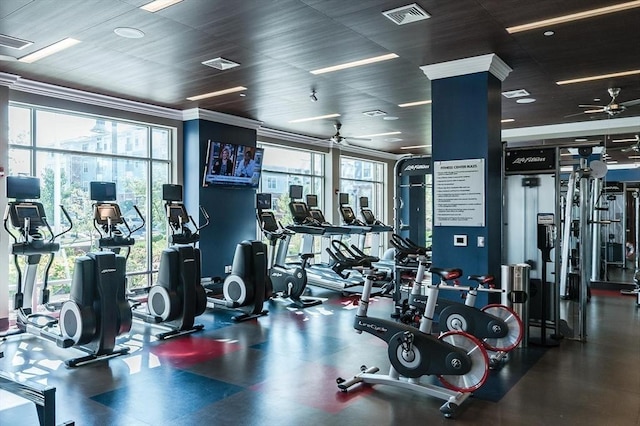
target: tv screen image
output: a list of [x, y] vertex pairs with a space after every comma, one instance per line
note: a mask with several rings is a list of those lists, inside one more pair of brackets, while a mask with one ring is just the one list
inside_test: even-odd
[[203, 181], [203, 187], [218, 185], [232, 187], [242, 187], [257, 188], [259, 185], [264, 152], [263, 148], [259, 148], [241, 145], [217, 142], [208, 140], [207, 161]]

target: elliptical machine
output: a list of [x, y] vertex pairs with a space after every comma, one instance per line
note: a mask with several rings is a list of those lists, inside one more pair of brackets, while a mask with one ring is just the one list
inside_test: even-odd
[[[344, 392], [357, 383], [384, 384], [399, 387], [445, 400], [440, 410], [446, 418], [453, 416], [455, 409], [486, 381], [488, 374], [488, 356], [482, 345], [476, 338], [462, 331], [454, 331], [446, 333], [437, 338], [431, 335], [432, 317], [437, 296], [430, 297], [425, 314], [421, 319], [419, 329], [394, 321], [367, 316], [370, 293], [374, 277], [371, 270], [366, 270], [364, 288], [355, 319], [354, 327], [358, 333], [366, 332], [386, 342], [388, 346], [388, 355], [391, 366], [388, 375], [378, 375], [379, 368], [362, 366], [361, 373], [348, 380], [337, 378], [338, 388]], [[421, 377], [427, 375], [436, 375], [440, 381], [447, 389], [434, 385], [420, 383]], [[429, 293], [438, 291], [429, 286]]]
[[286, 249], [290, 238], [295, 232], [285, 229], [278, 223], [272, 210], [272, 198], [270, 193], [256, 193], [257, 217], [258, 223], [263, 233], [269, 242], [270, 248], [268, 266], [268, 284], [272, 292], [290, 299], [292, 307], [301, 309], [321, 304], [323, 300], [317, 299], [302, 298], [307, 286], [307, 278], [306, 267], [309, 259], [314, 257], [313, 253], [300, 253], [301, 262], [292, 264], [276, 263], [276, 249], [278, 253], [278, 259], [284, 258], [287, 254], [280, 251]]
[[235, 251], [230, 274], [225, 278], [222, 287], [224, 299], [216, 297], [207, 297], [214, 305], [239, 311], [239, 315], [233, 316], [233, 320], [238, 322], [252, 319], [269, 314], [267, 310], [263, 310], [264, 301], [271, 297], [271, 293], [268, 287], [267, 270], [267, 247], [263, 242], [245, 240], [238, 244]]
[[[35, 275], [41, 254], [47, 253], [51, 255], [45, 274], [42, 304], [48, 303], [47, 275], [55, 253], [60, 246], [53, 240], [63, 234], [53, 235], [47, 221], [42, 204], [31, 200], [40, 198], [40, 182], [37, 177], [7, 177], [7, 196], [16, 200], [8, 203], [4, 219], [4, 227], [13, 238], [12, 251], [18, 272], [19, 281], [15, 304], [18, 311], [17, 323], [20, 330], [56, 343], [60, 347], [67, 348], [72, 346], [87, 352], [87, 356], [70, 359], [64, 362], [67, 366], [74, 367], [128, 353], [129, 348], [115, 348], [116, 337], [130, 330], [132, 317], [130, 309], [125, 297], [125, 278], [124, 257], [107, 252], [89, 253], [76, 259], [69, 300], [62, 304], [58, 320], [50, 316], [31, 313], [23, 306], [22, 279], [18, 259], [20, 255], [27, 256], [27, 271], [24, 287], [33, 290]], [[10, 217], [13, 228], [18, 230], [18, 238], [9, 230], [7, 224]], [[52, 235], [48, 242], [44, 242], [44, 228]], [[66, 210], [61, 206], [64, 216], [71, 222]]]
[[209, 217], [204, 209], [200, 209], [206, 221], [203, 225], [192, 231], [188, 223], [196, 223], [187, 212], [186, 208], [182, 202], [182, 185], [164, 184], [163, 189], [163, 199], [166, 203], [166, 214], [171, 234], [169, 238], [171, 246], [162, 251], [157, 282], [149, 290], [146, 303], [147, 312], [141, 311], [140, 304], [134, 305], [133, 312], [134, 316], [154, 325], [167, 328], [170, 330], [156, 335], [160, 340], [192, 333], [204, 329], [203, 325], [195, 323], [195, 318], [203, 313], [206, 309], [207, 301], [205, 290], [201, 283], [201, 256], [196, 244], [199, 240], [199, 231], [209, 224]]

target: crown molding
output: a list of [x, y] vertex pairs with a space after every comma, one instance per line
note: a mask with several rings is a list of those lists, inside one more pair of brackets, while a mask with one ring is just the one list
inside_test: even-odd
[[625, 118], [613, 118], [583, 122], [577, 122], [552, 125], [537, 126], [507, 129], [502, 130], [502, 140], [506, 142], [517, 142], [534, 141], [572, 137], [592, 136], [597, 134], [608, 135], [637, 132], [640, 127], [640, 117], [627, 117]]
[[194, 108], [182, 111], [181, 120], [185, 121], [197, 119], [212, 121], [218, 123], [227, 124], [250, 129], [257, 129], [262, 125], [261, 121], [235, 116], [228, 114], [212, 111], [198, 108]]
[[110, 96], [93, 93], [26, 79], [19, 76], [4, 73], [0, 73], [0, 85], [8, 86], [11, 90], [15, 90], [40, 95], [103, 107], [169, 119], [178, 120], [182, 120], [182, 111], [178, 110]]
[[420, 68], [425, 74], [429, 80], [433, 80], [482, 72], [489, 72], [503, 82], [512, 70], [512, 69], [494, 53], [483, 55], [440, 63], [422, 66]]

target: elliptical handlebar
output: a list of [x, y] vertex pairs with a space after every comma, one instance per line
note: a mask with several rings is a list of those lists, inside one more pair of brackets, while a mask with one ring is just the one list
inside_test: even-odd
[[7, 225], [7, 224], [9, 217], [9, 213], [10, 207], [8, 204], [5, 209], [4, 217], [3, 218], [3, 222], [4, 228], [14, 241], [14, 245], [18, 243], [18, 239], [17, 238], [10, 230]]
[[132, 236], [131, 235], [144, 227], [146, 223], [146, 220], [137, 206], [138, 205], [132, 205], [135, 210], [138, 216], [141, 220], [142, 221], [141, 225], [132, 230], [129, 227], [126, 221], [124, 221], [125, 225], [128, 229], [129, 233], [128, 237]]
[[[210, 221], [210, 218], [207, 211], [200, 205], [199, 207], [200, 211], [205, 219], [205, 223], [202, 226], [196, 227], [196, 233], [197, 233], [202, 229], [209, 225]], [[192, 217], [190, 215], [190, 220], [194, 223], [195, 223]]]
[[73, 222], [70, 216], [67, 211], [64, 207], [65, 206], [61, 205], [59, 206], [63, 213], [69, 223], [69, 227], [61, 232], [55, 235], [52, 235], [50, 242], [52, 242], [56, 240], [56, 239], [72, 230], [73, 226]]

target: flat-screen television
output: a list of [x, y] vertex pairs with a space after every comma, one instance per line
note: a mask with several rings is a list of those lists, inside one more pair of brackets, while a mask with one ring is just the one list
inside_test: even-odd
[[6, 190], [7, 198], [21, 200], [40, 199], [40, 178], [24, 176], [8, 176], [6, 180]]
[[347, 193], [339, 193], [339, 204], [341, 205], [345, 205], [349, 204], [349, 194]]
[[90, 196], [91, 200], [96, 201], [115, 201], [117, 197], [116, 196], [116, 184], [113, 182], [107, 182], [92, 181], [90, 184]]
[[264, 153], [264, 149], [249, 146], [210, 141], [208, 143], [206, 166], [204, 172], [203, 183], [203, 187], [216, 186], [258, 188], [260, 181], [261, 171]]

